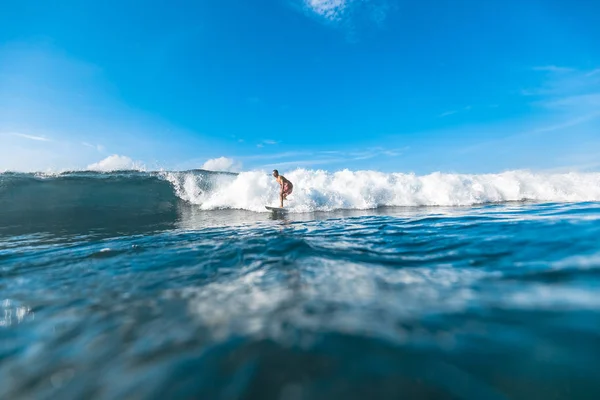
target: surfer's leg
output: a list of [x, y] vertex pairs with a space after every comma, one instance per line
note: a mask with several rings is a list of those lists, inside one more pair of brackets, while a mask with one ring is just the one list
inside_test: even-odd
[[286, 185], [284, 188], [283, 192], [282, 190], [282, 195], [284, 200], [287, 200], [287, 197], [292, 193], [292, 189], [291, 187]]
[[283, 208], [284, 193], [281, 193], [280, 196], [280, 207]]

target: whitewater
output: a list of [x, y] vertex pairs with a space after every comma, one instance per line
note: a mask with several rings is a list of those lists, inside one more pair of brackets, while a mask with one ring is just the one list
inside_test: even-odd
[[291, 211], [281, 215], [268, 212], [264, 205], [277, 205], [279, 186], [267, 170], [241, 172], [112, 170], [51, 173], [0, 172], [0, 399], [51, 398], [72, 399], [159, 398], [254, 399], [264, 400], [429, 398], [434, 399], [599, 399], [600, 306], [600, 173], [545, 173], [513, 170], [495, 174], [424, 174], [296, 169], [282, 172], [295, 186], [286, 207]]
[[[545, 174], [517, 171], [483, 175], [448, 174], [438, 173], [420, 176], [414, 174], [394, 173], [389, 174], [373, 171], [355, 171], [345, 170], [332, 173], [320, 170], [297, 169], [285, 175], [294, 183], [295, 189], [288, 207], [293, 212], [331, 211], [341, 209], [367, 209], [396, 206], [464, 206], [478, 204], [518, 201], [575, 202], [600, 200], [600, 173]], [[265, 171], [251, 171], [232, 176], [214, 176], [209, 189], [204, 184], [206, 175], [190, 173], [168, 173], [164, 176], [172, 183], [178, 197], [207, 210], [225, 208], [264, 211], [264, 204], [276, 204], [279, 188]]]

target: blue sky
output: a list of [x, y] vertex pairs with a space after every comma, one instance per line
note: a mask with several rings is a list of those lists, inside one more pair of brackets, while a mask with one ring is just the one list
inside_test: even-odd
[[0, 170], [80, 169], [112, 156], [112, 160], [132, 160], [152, 169], [189, 169], [208, 165], [217, 168], [280, 168], [367, 169], [416, 173], [445, 172], [486, 173], [512, 169], [561, 170], [600, 170], [600, 27], [597, 23], [600, 5], [592, 1], [541, 0], [425, 0], [328, 0], [114, 1], [92, 2], [4, 1], [0, 15]]

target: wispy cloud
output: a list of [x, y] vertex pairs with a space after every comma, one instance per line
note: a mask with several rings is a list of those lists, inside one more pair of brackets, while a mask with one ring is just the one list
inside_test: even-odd
[[396, 157], [400, 156], [406, 152], [409, 148], [410, 147], [403, 147], [405, 148], [397, 149], [391, 149], [382, 151], [382, 154], [389, 157]]
[[246, 141], [242, 138], [240, 138], [235, 135], [231, 135], [231, 137], [232, 139], [237, 141], [239, 143], [243, 143]]
[[104, 152], [105, 148], [103, 145], [94, 145], [87, 142], [82, 142], [81, 144], [86, 147], [92, 148], [97, 150], [99, 152]]
[[52, 140], [48, 138], [41, 136], [30, 135], [26, 134], [18, 133], [10, 132], [12, 133], [8, 133], [9, 135], [22, 138], [36, 141], [51, 142]]
[[452, 111], [447, 111], [442, 113], [437, 116], [440, 118], [441, 118], [453, 115], [459, 112], [455, 110], [450, 110]]
[[302, 157], [309, 154], [305, 152], [293, 151], [287, 151], [289, 152], [284, 152], [268, 154], [257, 154], [251, 156], [237, 157], [246, 161], [259, 160], [270, 160], [286, 158], [298, 157]]
[[541, 137], [553, 138], [568, 137], [571, 133], [584, 132], [595, 132], [598, 128], [597, 124], [600, 117], [600, 75], [590, 71], [553, 67], [538, 67], [537, 70], [542, 70], [556, 72], [548, 75], [535, 87], [530, 88], [522, 94], [533, 98], [528, 103], [534, 110], [535, 116], [516, 127], [510, 127], [515, 130], [514, 134], [482, 142], [461, 149], [462, 153], [480, 151], [484, 148], [500, 147], [514, 145], [525, 140], [545, 140]]
[[272, 155], [270, 159], [291, 158], [297, 158], [291, 161], [284, 161], [264, 164], [262, 167], [266, 168], [277, 167], [281, 168], [292, 167], [316, 166], [320, 165], [340, 163], [350, 163], [353, 161], [358, 161], [371, 159], [379, 157], [397, 157], [403, 154], [409, 147], [386, 149], [382, 147], [376, 147], [358, 151], [338, 151], [298, 152], [291, 152]]
[[567, 67], [562, 67], [554, 65], [549, 65], [545, 66], [539, 66], [531, 68], [535, 71], [539, 71], [557, 73], [562, 73], [571, 72], [575, 71], [575, 69]]
[[[596, 92], [600, 90], [600, 69], [588, 70], [581, 70], [556, 67], [554, 67], [553, 73], [544, 75], [544, 79], [539, 85], [521, 90], [522, 96], [540, 97], [547, 98], [551, 96], [571, 96], [592, 93]], [[548, 69], [538, 71], [549, 71]]]
[[389, 149], [385, 149], [381, 147], [375, 147], [361, 151], [345, 153], [337, 153], [347, 157], [353, 160], [365, 160], [383, 156], [392, 157], [396, 157], [402, 155], [408, 148]]
[[544, 135], [558, 132], [572, 128], [591, 122], [600, 118], [600, 112], [592, 112], [592, 113], [581, 115], [577, 115], [571, 118], [560, 121], [553, 124], [546, 123], [532, 129], [515, 133], [515, 134], [502, 137], [477, 143], [470, 146], [464, 147], [458, 151], [459, 154], [478, 152], [485, 148], [506, 146], [509, 143], [518, 143], [523, 140], [536, 135]]
[[600, 74], [600, 68], [593, 70], [586, 74], [586, 77], [590, 77], [594, 76], [598, 74]]
[[600, 166], [600, 162], [593, 162], [589, 163], [579, 164], [574, 164], [564, 165], [556, 167], [544, 169], [543, 171], [547, 173], [558, 174], [576, 172], [590, 172], [598, 170]]
[[461, 109], [455, 110], [450, 110], [442, 113], [438, 115], [438, 118], [442, 118], [457, 114], [461, 112], [466, 112], [471, 110], [472, 108], [473, 107], [469, 105]]
[[544, 126], [533, 130], [528, 134], [544, 133], [562, 130], [579, 125], [589, 122], [596, 119], [600, 117], [600, 112], [595, 112], [585, 115], [576, 117], [566, 121], [553, 125]]
[[567, 96], [545, 99], [535, 103], [533, 103], [547, 108], [558, 109], [572, 108], [581, 109], [600, 109], [600, 88], [598, 88], [599, 92], [580, 95]]
[[272, 163], [263, 165], [263, 168], [288, 168], [314, 166], [329, 164], [342, 163], [348, 160], [344, 158], [323, 158], [321, 159], [302, 159], [285, 162]]
[[600, 79], [593, 74], [583, 71], [570, 73], [568, 79], [557, 78], [549, 80], [543, 84], [544, 88], [552, 89], [538, 92], [536, 101], [532, 102], [532, 105], [550, 110], [557, 115], [563, 115], [567, 120], [561, 125], [571, 126], [578, 125], [597, 118], [600, 111]]
[[266, 145], [272, 146], [273, 145], [277, 145], [278, 143], [277, 141], [273, 140], [264, 140], [256, 145], [258, 148], [262, 148]]

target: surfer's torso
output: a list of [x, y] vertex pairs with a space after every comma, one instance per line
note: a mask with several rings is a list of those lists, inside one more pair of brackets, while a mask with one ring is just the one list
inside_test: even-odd
[[292, 192], [293, 188], [293, 184], [283, 176], [279, 175], [277, 178], [277, 180], [281, 186], [282, 189], [282, 193], [286, 194], [290, 194]]

